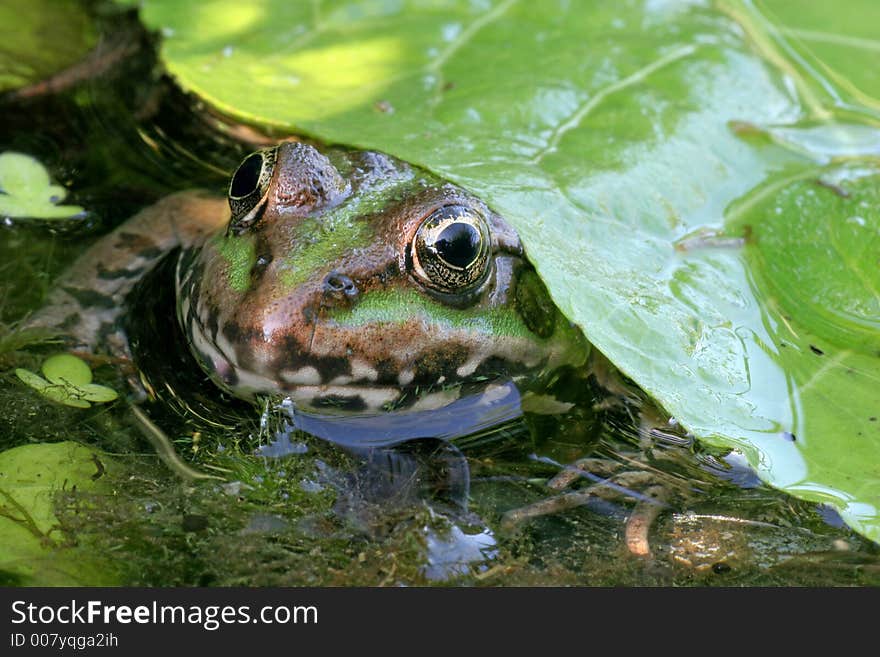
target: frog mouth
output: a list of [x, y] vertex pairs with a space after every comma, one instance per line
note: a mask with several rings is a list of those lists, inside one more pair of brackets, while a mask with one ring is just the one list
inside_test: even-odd
[[[340, 411], [340, 406], [323, 407], [313, 401], [328, 398], [326, 386], [300, 386], [280, 403], [279, 408], [287, 414], [294, 428], [343, 446], [356, 447], [385, 447], [416, 439], [430, 439], [450, 440], [475, 433], [520, 418], [523, 413], [520, 393], [515, 384], [510, 381], [488, 385], [480, 391], [454, 398], [432, 396], [440, 393], [430, 393], [409, 407], [378, 412], [366, 410], [356, 411]], [[383, 388], [348, 385], [333, 387], [332, 396], [339, 403], [343, 392], [349, 397], [361, 398]], [[398, 388], [387, 388], [400, 394]], [[308, 395], [318, 393], [318, 397]]]

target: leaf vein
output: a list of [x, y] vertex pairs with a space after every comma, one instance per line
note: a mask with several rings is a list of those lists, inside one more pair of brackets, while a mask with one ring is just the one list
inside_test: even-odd
[[549, 154], [556, 151], [561, 141], [566, 134], [580, 125], [584, 118], [608, 97], [616, 93], [641, 82], [657, 71], [680, 60], [693, 54], [697, 48], [694, 44], [688, 44], [675, 49], [626, 77], [600, 90], [579, 107], [568, 119], [558, 125], [549, 139], [546, 146], [538, 152], [530, 162], [537, 165]]

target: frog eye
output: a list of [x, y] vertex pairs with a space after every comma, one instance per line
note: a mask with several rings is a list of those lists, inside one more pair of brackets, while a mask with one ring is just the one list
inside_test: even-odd
[[277, 148], [259, 150], [251, 154], [244, 159], [236, 170], [231, 179], [228, 192], [228, 200], [231, 211], [230, 229], [236, 234], [241, 232], [256, 221], [259, 215], [271, 180], [276, 160]]
[[415, 277], [427, 287], [441, 292], [459, 294], [470, 291], [479, 286], [485, 279], [489, 269], [490, 237], [487, 222], [476, 210], [460, 205], [449, 205], [436, 210], [425, 218], [412, 241], [410, 257], [412, 271]]

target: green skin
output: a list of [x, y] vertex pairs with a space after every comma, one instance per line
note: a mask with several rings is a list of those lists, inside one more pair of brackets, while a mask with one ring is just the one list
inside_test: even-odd
[[[59, 281], [46, 307], [29, 324], [62, 327], [78, 346], [128, 355], [128, 341], [118, 327], [123, 300], [135, 283], [173, 249], [182, 246], [176, 273], [178, 318], [197, 361], [220, 387], [243, 399], [265, 394], [289, 396], [298, 407], [325, 413], [369, 413], [392, 409], [419, 409], [444, 405], [456, 396], [449, 391], [471, 390], [498, 380], [521, 382], [548, 375], [561, 366], [584, 367], [590, 349], [582, 334], [558, 312], [525, 255], [514, 229], [478, 199], [463, 190], [387, 156], [373, 152], [333, 150], [326, 156], [306, 144], [285, 142], [265, 153], [259, 176], [249, 180], [244, 162], [232, 181], [232, 200], [213, 198], [199, 192], [176, 193], [141, 212], [91, 247]], [[434, 251], [417, 252], [412, 245], [421, 226], [445, 207], [473, 222], [481, 232], [484, 257], [475, 280], [459, 287], [463, 273], [440, 263], [449, 276], [439, 282], [425, 272], [436, 271]]]

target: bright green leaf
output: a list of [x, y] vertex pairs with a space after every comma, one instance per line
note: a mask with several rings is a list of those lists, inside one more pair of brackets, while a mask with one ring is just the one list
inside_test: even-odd
[[57, 383], [49, 382], [33, 372], [18, 367], [15, 371], [18, 378], [27, 385], [33, 388], [45, 397], [51, 400], [71, 407], [80, 408], [89, 408], [91, 405], [84, 397], [80, 389], [65, 383]]
[[82, 393], [83, 399], [97, 403], [104, 403], [116, 400], [118, 398], [118, 394], [114, 389], [97, 384], [90, 384], [78, 386], [78, 388]]
[[0, 153], [0, 216], [26, 218], [57, 219], [71, 218], [80, 215], [84, 212], [83, 207], [68, 205], [55, 205], [65, 198], [67, 192], [63, 187], [51, 184], [48, 173], [41, 163], [28, 155], [12, 152]]
[[[880, 542], [880, 363], [876, 308], [876, 204], [877, 197], [880, 126], [875, 75], [876, 35], [862, 33], [880, 24], [880, 4], [864, 0], [842, 4], [769, 1], [764, 6], [742, 1], [600, 2], [333, 2], [144, 0], [141, 18], [164, 34], [161, 57], [180, 83], [232, 117], [356, 146], [383, 150], [431, 169], [477, 193], [514, 223], [557, 304], [607, 356], [704, 441], [741, 450], [765, 481], [801, 497], [833, 504], [856, 530]], [[845, 57], [816, 48], [820, 43], [847, 49]], [[850, 197], [841, 196], [829, 185], [839, 184]], [[770, 10], [784, 17], [775, 25]]]
[[52, 384], [47, 381], [38, 375], [28, 370], [21, 368], [17, 368], [15, 371], [16, 376], [27, 385], [41, 392]]
[[47, 359], [42, 366], [42, 370], [48, 381], [34, 373], [21, 368], [14, 370], [18, 378], [47, 398], [65, 405], [78, 408], [90, 408], [90, 402], [101, 403], [113, 401], [118, 398], [117, 392], [109, 387], [91, 383], [93, 374], [87, 363], [78, 357], [68, 354], [57, 354]]
[[807, 2], [800, 0], [760, 0], [759, 6], [772, 22], [773, 27], [781, 33], [796, 52], [808, 62], [815, 65], [818, 74], [831, 80], [843, 94], [851, 95], [860, 102], [880, 108], [880, 33], [878, 29], [876, 0], [849, 0], [838, 4]]
[[63, 488], [97, 492], [102, 489], [105, 479], [99, 476], [98, 460], [107, 472], [112, 471], [112, 463], [100, 452], [72, 442], [26, 445], [0, 453], [0, 571], [14, 576], [27, 586], [54, 586], [111, 585], [115, 583], [112, 573], [96, 554], [86, 558], [82, 549], [74, 551], [64, 546], [67, 539], [58, 529], [58, 522], [53, 510], [54, 494]]
[[70, 354], [57, 354], [50, 357], [42, 364], [41, 369], [44, 375], [50, 382], [58, 384], [68, 384], [79, 387], [92, 383], [92, 372], [87, 363], [81, 359]]

